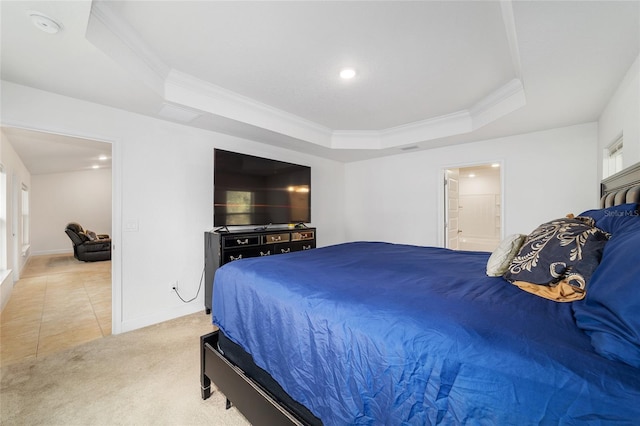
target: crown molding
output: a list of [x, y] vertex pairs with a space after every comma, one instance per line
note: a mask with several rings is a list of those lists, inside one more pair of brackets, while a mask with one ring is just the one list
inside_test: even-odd
[[382, 143], [383, 136], [381, 131], [369, 131], [347, 130], [336, 130], [332, 132], [331, 141], [331, 148], [336, 149], [382, 149], [383, 144]]
[[106, 1], [93, 1], [86, 34], [87, 39], [160, 95], [165, 102], [192, 110], [197, 110], [331, 149], [357, 149], [378, 150], [398, 147], [471, 132], [506, 115], [526, 105], [526, 99], [521, 75], [519, 54], [511, 1], [507, 0], [501, 2], [503, 22], [516, 77], [468, 108], [457, 112], [381, 130], [335, 130], [231, 91], [168, 66], [138, 34], [135, 30], [118, 15]]
[[500, 4], [502, 14], [502, 18], [508, 44], [513, 67], [515, 72], [516, 78], [522, 80], [522, 71], [517, 36], [512, 0], [502, 0]]
[[331, 147], [337, 149], [387, 149], [471, 132], [503, 116], [520, 108], [526, 104], [522, 82], [518, 79], [513, 79], [475, 104], [469, 109], [379, 131], [353, 131], [345, 130], [333, 132]]
[[418, 143], [449, 136], [466, 133], [472, 130], [471, 125], [472, 121], [468, 110], [464, 110], [453, 113], [439, 116], [413, 123], [384, 130], [383, 148], [397, 147], [402, 145]]
[[330, 147], [331, 137], [331, 129], [239, 94], [195, 77], [189, 74], [172, 69], [165, 80], [165, 100], [201, 110], [216, 115], [242, 122], [265, 129], [317, 144], [326, 147]]
[[145, 41], [141, 39], [137, 32], [114, 11], [107, 1], [93, 1], [85, 36], [94, 46], [109, 56], [115, 61], [161, 96], [163, 97], [164, 81], [170, 69], [164, 62], [150, 47]]
[[475, 130], [508, 114], [526, 105], [526, 98], [523, 85], [521, 79], [514, 79], [509, 82], [484, 98], [470, 108], [470, 115], [472, 118], [472, 130]]

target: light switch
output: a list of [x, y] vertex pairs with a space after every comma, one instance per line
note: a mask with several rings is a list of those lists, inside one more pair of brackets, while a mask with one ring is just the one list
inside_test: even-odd
[[124, 227], [124, 231], [129, 232], [137, 232], [139, 229], [138, 219], [129, 219], [125, 221]]

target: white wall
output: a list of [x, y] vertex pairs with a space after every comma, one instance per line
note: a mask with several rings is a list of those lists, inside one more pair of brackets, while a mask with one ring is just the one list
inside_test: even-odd
[[640, 55], [630, 68], [599, 118], [598, 147], [598, 176], [602, 176], [602, 162], [603, 150], [617, 139], [623, 133], [623, 168], [628, 167], [640, 161]]
[[6, 176], [6, 187], [0, 189], [5, 192], [7, 205], [6, 228], [7, 239], [6, 243], [7, 257], [7, 271], [11, 270], [10, 274], [0, 271], [0, 309], [4, 308], [10, 297], [15, 283], [19, 278], [20, 274], [28, 259], [29, 251], [23, 255], [22, 250], [23, 243], [22, 238], [22, 227], [20, 218], [22, 213], [22, 208], [20, 194], [23, 183], [30, 189], [31, 185], [31, 175], [16, 152], [4, 133], [0, 131], [0, 161], [3, 165]]
[[597, 145], [597, 124], [591, 123], [582, 125], [417, 152], [346, 164], [346, 236], [348, 240], [380, 240], [421, 245], [442, 245], [443, 239], [443, 169], [471, 164], [503, 162], [504, 235], [515, 233], [528, 233], [541, 223], [565, 215], [570, 212], [577, 213], [598, 206]]
[[474, 177], [470, 177], [462, 173], [459, 177], [459, 194], [462, 195], [485, 194], [501, 194], [501, 185], [500, 172], [499, 167], [482, 173]]
[[72, 243], [64, 231], [68, 222], [77, 222], [85, 229], [93, 231], [99, 234], [111, 234], [112, 220], [111, 197], [112, 176], [111, 168], [64, 173], [58, 173], [32, 176], [31, 201], [31, 254], [36, 255], [73, 252]]
[[113, 228], [114, 332], [127, 331], [204, 309], [203, 289], [195, 302], [184, 305], [169, 288], [176, 280], [185, 297], [191, 298], [196, 294], [204, 264], [204, 232], [213, 226], [213, 148], [217, 147], [312, 166], [312, 224], [318, 228], [318, 245], [322, 246], [343, 241], [343, 208], [339, 200], [343, 200], [344, 166], [340, 163], [226, 135], [183, 126], [2, 81], [2, 124], [64, 134], [113, 143]]

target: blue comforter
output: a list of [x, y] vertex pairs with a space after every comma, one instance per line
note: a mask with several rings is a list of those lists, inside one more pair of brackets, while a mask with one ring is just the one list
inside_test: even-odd
[[216, 271], [213, 300], [213, 321], [227, 336], [253, 355], [255, 363], [270, 373], [292, 397], [310, 409], [326, 425], [474, 424], [505, 425], [550, 424], [632, 424], [640, 420], [640, 370], [604, 358], [594, 352], [588, 338], [575, 324], [570, 304], [556, 303], [524, 292], [500, 278], [490, 278], [484, 273], [489, 253], [451, 251], [446, 249], [370, 242], [356, 242], [265, 258], [244, 259], [227, 264]]

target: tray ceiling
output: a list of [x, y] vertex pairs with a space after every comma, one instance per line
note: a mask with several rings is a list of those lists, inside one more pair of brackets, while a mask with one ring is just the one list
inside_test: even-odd
[[[595, 121], [640, 50], [640, 2], [630, 1], [455, 1], [230, 2], [226, 1], [84, 1], [68, 2], [2, 2], [2, 79], [106, 105], [345, 161], [396, 153], [411, 145], [421, 149]], [[38, 10], [62, 24], [63, 30], [54, 36], [37, 31], [28, 21], [26, 10]], [[352, 80], [341, 80], [338, 74], [343, 67], [353, 67], [357, 74]]]

